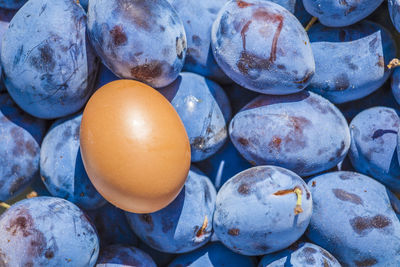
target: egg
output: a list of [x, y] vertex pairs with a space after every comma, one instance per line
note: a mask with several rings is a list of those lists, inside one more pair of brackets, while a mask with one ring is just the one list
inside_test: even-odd
[[80, 142], [82, 159], [86, 170], [91, 181], [100, 194], [107, 200], [116, 206], [127, 211], [137, 213], [149, 213], [157, 211], [165, 207], [175, 199], [184, 185], [190, 166], [190, 145], [187, 133], [180, 118], [170, 102], [157, 91], [149, 86], [133, 80], [117, 80], [105, 85], [95, 92], [88, 102], [84, 110], [80, 130]]

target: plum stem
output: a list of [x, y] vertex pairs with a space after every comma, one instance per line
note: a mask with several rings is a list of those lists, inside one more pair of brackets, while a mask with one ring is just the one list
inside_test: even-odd
[[390, 69], [395, 68], [400, 66], [400, 60], [396, 58], [392, 59], [388, 65], [387, 64], [388, 69]]
[[9, 209], [11, 206], [8, 204], [4, 202], [0, 202], [0, 207], [2, 207], [6, 209]]
[[316, 17], [312, 17], [312, 18], [305, 28], [305, 31], [307, 31], [317, 22], [318, 18]]
[[204, 219], [202, 227], [200, 228], [196, 234], [196, 237], [200, 237], [204, 234], [205, 234], [207, 226], [208, 226], [208, 219], [207, 214]]
[[294, 210], [295, 214], [297, 215], [303, 212], [303, 210], [301, 206], [302, 204], [302, 190], [298, 187], [294, 189], [294, 193], [297, 195], [297, 199], [296, 206]]
[[276, 192], [273, 194], [279, 196], [294, 193], [298, 196], [297, 197], [296, 206], [294, 210], [295, 214], [296, 215], [297, 215], [303, 212], [303, 210], [301, 206], [302, 204], [302, 190], [298, 187], [293, 188], [295, 189], [281, 190]]

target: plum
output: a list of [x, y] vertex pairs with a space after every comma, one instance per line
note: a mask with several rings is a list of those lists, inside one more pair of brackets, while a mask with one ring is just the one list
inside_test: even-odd
[[39, 168], [40, 146], [43, 138], [47, 129], [47, 123], [43, 120], [37, 119], [22, 111], [12, 100], [8, 94], [4, 92], [0, 94], [0, 201], [5, 201], [17, 195], [18, 193], [27, 188], [32, 181], [39, 176]]
[[349, 152], [349, 157], [356, 171], [368, 175], [384, 184], [391, 190], [396, 193], [400, 193], [400, 167], [396, 152], [397, 146], [397, 135], [400, 124], [400, 119], [397, 114], [396, 110], [385, 107], [375, 107], [361, 111], [350, 123], [350, 130], [352, 142]]
[[310, 14], [318, 18], [321, 23], [329, 27], [339, 27], [348, 26], [356, 23], [362, 20], [372, 13], [381, 5], [384, 0], [303, 0], [304, 7]]
[[1, 61], [4, 73], [4, 81], [10, 95], [22, 109], [34, 116], [46, 119], [53, 119], [73, 114], [82, 108], [92, 93], [97, 71], [97, 59], [86, 37], [86, 14], [80, 5], [71, 0], [30, 0], [17, 13], [11, 21], [8, 29], [4, 34], [1, 51]]
[[396, 45], [390, 33], [384, 28], [378, 24], [368, 21], [364, 21], [348, 27], [336, 28], [329, 28], [319, 24], [314, 25], [309, 31], [309, 35], [316, 63], [316, 72], [307, 89], [320, 94], [334, 103], [343, 103], [363, 98], [381, 87], [389, 77], [392, 71], [385, 66], [396, 56]]
[[88, 32], [92, 44], [103, 63], [118, 77], [138, 80], [156, 88], [164, 87], [173, 82], [178, 76], [183, 66], [187, 48], [185, 31], [181, 20], [173, 7], [165, 0], [89, 0], [88, 21]]
[[82, 116], [82, 112], [78, 114], [65, 118], [56, 121], [46, 135], [41, 146], [40, 157], [40, 173], [43, 181], [50, 193], [54, 196], [66, 199], [77, 205], [83, 209], [95, 209], [105, 204], [105, 200], [97, 191], [92, 184], [85, 170], [80, 152], [79, 137], [79, 133]]
[[211, 237], [213, 217], [215, 206], [216, 191], [210, 180], [200, 171], [196, 167], [191, 167], [185, 184], [182, 190], [175, 200], [165, 208], [154, 213], [146, 214], [138, 214], [126, 212], [127, 219], [132, 229], [141, 240], [151, 247], [157, 250], [168, 253], [183, 253], [195, 250], [209, 241]]
[[350, 145], [350, 133], [346, 120], [337, 108], [327, 100], [311, 92], [304, 91], [296, 94], [284, 96], [259, 96], [245, 106], [230, 122], [229, 131], [231, 140], [242, 156], [254, 165], [262, 165], [267, 164], [280, 166], [289, 169], [302, 176], [309, 176], [333, 168], [345, 158]]
[[225, 142], [228, 136], [227, 125], [231, 117], [231, 110], [229, 101], [223, 89], [216, 83], [199, 75], [193, 73], [183, 72], [179, 76], [172, 84], [165, 88], [159, 90], [172, 104], [183, 122], [188, 135], [191, 146], [191, 161], [195, 162], [203, 160], [214, 154]]
[[312, 212], [312, 197], [306, 183], [296, 174], [284, 168], [273, 166], [258, 166], [246, 170], [236, 175], [226, 182], [218, 192], [214, 217], [214, 231], [220, 241], [231, 250], [240, 254], [252, 256], [262, 255], [275, 252], [288, 247], [302, 236], [308, 226]]
[[369, 177], [355, 172], [331, 172], [316, 177], [307, 182], [313, 196], [313, 212], [309, 227], [306, 233], [307, 237], [314, 243], [326, 249], [334, 255], [343, 266], [397, 266], [400, 261], [399, 249], [400, 245], [400, 221], [390, 203], [396, 200], [392, 193], [386, 189], [384, 185]]
[[72, 203], [64, 199], [52, 197], [37, 197], [29, 199], [23, 200], [15, 204], [0, 216], [0, 266], [49, 266], [60, 267], [58, 266], [90, 267], [95, 265], [99, 251], [99, 245], [96, 230], [91, 223], [80, 209]]
[[218, 64], [226, 74], [234, 81], [247, 89], [266, 94], [288, 94], [301, 91], [308, 85], [315, 71], [315, 62], [307, 34], [301, 24], [294, 15], [279, 5], [269, 1], [258, 0], [240, 1], [231, 0], [221, 9], [216, 20], [213, 25], [211, 35], [211, 42], [214, 56]]

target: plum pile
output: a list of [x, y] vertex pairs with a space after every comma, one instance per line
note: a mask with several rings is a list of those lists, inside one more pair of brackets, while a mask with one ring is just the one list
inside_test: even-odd
[[[124, 267], [287, 267], [399, 267], [400, 263], [400, 61], [400, 0], [20, 0], [0, 0], [0, 267]], [[116, 96], [123, 91], [130, 103], [103, 97], [95, 109], [92, 105], [90, 121], [85, 115], [92, 100], [105, 87]], [[173, 112], [153, 119], [149, 114], [160, 109], [161, 101]], [[126, 203], [140, 207], [157, 205], [158, 211], [129, 211]], [[173, 175], [184, 174], [180, 188]], [[122, 124], [107, 128], [109, 118]], [[175, 157], [187, 140], [187, 150]], [[96, 155], [96, 161], [88, 162], [90, 152]], [[107, 172], [115, 175], [99, 182]], [[89, 124], [102, 126], [92, 131]], [[126, 151], [133, 151], [130, 157], [124, 157]], [[168, 135], [176, 130], [175, 140]], [[129, 89], [126, 83], [137, 81]]]

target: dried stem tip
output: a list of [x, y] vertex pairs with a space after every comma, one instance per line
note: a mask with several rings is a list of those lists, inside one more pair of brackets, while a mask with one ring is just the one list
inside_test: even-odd
[[200, 228], [196, 234], [196, 237], [200, 237], [206, 233], [206, 229], [208, 225], [208, 219], [207, 214], [204, 219], [202, 227]]
[[395, 68], [400, 66], [400, 60], [396, 58], [392, 59], [388, 65], [387, 64], [388, 69], [390, 69]]
[[11, 206], [8, 204], [4, 202], [0, 202], [0, 207], [7, 209], [9, 209]]

